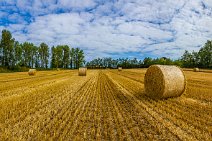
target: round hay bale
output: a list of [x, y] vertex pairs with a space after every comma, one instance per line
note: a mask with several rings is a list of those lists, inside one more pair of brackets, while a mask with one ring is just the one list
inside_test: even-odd
[[57, 71], [60, 71], [60, 68], [57, 68]]
[[118, 67], [118, 71], [122, 71], [122, 67]]
[[87, 68], [79, 68], [78, 75], [81, 76], [86, 76]]
[[186, 86], [186, 82], [185, 77], [183, 72], [180, 68], [176, 66], [160, 65], [153, 65], [149, 67], [145, 75], [144, 82], [145, 91], [148, 96], [155, 99], [160, 99], [172, 97], [177, 97], [181, 95], [182, 95], [185, 90]]
[[28, 74], [31, 75], [35, 75], [36, 73], [36, 69], [29, 69]]
[[199, 72], [200, 71], [199, 68], [194, 68], [193, 71], [195, 72]]

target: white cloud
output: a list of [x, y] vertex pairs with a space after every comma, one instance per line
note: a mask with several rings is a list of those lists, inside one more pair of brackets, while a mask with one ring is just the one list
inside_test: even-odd
[[96, 4], [94, 1], [90, 0], [59, 0], [58, 3], [60, 5], [62, 6], [60, 7], [73, 8], [77, 8], [75, 9], [80, 8], [78, 9], [84, 8], [82, 9], [86, 8], [90, 8], [95, 6]]
[[204, 0], [205, 5], [210, 8], [212, 8], [212, 1], [210, 0]]
[[153, 27], [147, 24], [140, 22], [127, 22], [129, 23], [124, 23], [119, 25], [118, 28], [118, 30], [122, 33], [134, 35], [140, 36], [147, 40], [149, 39], [156, 40], [160, 42], [161, 41], [165, 41], [172, 38], [172, 33], [169, 31], [165, 31], [155, 27]]
[[[8, 19], [10, 21], [14, 21], [17, 23], [1, 26], [0, 29], [6, 28], [12, 31], [15, 38], [21, 42], [28, 41], [38, 44], [45, 42], [50, 45], [66, 44], [84, 49], [89, 58], [100, 57], [123, 54], [127, 54], [133, 52], [144, 54], [157, 57], [167, 56], [173, 58], [179, 58], [185, 50], [196, 51], [209, 39], [211, 40], [212, 34], [212, 0], [207, 0], [203, 1], [199, 0], [180, 0], [176, 1], [170, 0], [163, 1], [147, 0], [127, 0], [111, 1], [77, 0], [59, 0], [58, 2], [50, 0], [43, 1], [41, 0], [31, 1], [33, 2], [18, 0], [16, 1], [5, 2], [9, 4], [6, 6], [0, 4], [2, 11], [0, 9], [0, 22], [3, 17]], [[8, 11], [7, 9], [17, 9], [11, 15]], [[123, 58], [128, 56], [119, 56]]]

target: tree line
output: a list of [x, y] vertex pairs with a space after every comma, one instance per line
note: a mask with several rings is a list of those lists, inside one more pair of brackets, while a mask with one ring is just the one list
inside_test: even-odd
[[183, 67], [193, 68], [191, 67], [207, 68], [212, 68], [212, 40], [208, 40], [201, 49], [197, 52], [194, 51], [190, 52], [186, 50], [185, 51], [182, 57], [181, 56], [181, 60], [183, 65]]
[[127, 58], [123, 58], [113, 59], [109, 57], [107, 58], [100, 58], [94, 59], [91, 61], [86, 63], [86, 66], [89, 68], [94, 68], [92, 69], [98, 68], [102, 69], [109, 68], [115, 68], [119, 67], [126, 68], [146, 68], [150, 66], [151, 65], [155, 64], [172, 65], [182, 65], [179, 62], [179, 60], [174, 60], [174, 61], [169, 58], [164, 57], [160, 58], [153, 59], [149, 57], [147, 57], [143, 60], [139, 60], [136, 58], [131, 59]]
[[[7, 30], [2, 30], [0, 46], [0, 67], [4, 67], [8, 69], [14, 70], [18, 70], [21, 68], [35, 68], [39, 69], [58, 68], [66, 68], [77, 69], [85, 64], [84, 55], [84, 51], [79, 48], [72, 48], [67, 45], [60, 45], [54, 46], [50, 48], [46, 43], [41, 43], [38, 47], [32, 43], [28, 42], [20, 43], [13, 38], [11, 33]], [[186, 50], [183, 55], [179, 59], [175, 60], [165, 57], [157, 58], [153, 58], [147, 57], [142, 60], [139, 60], [136, 58], [131, 59], [125, 58], [114, 59], [110, 57], [104, 58], [100, 58], [94, 59], [86, 63], [87, 68], [115, 68], [119, 67], [128, 68], [144, 68], [148, 67], [153, 64], [172, 65], [177, 65], [181, 67], [190, 68], [196, 67], [203, 68], [212, 68], [212, 41], [208, 40], [198, 52], [190, 52]]]
[[179, 59], [175, 60], [169, 59], [171, 58], [163, 57], [154, 59], [150, 57], [143, 58], [145, 59], [143, 60], [138, 60], [137, 58], [131, 59], [125, 58], [113, 59], [109, 57], [110, 58], [100, 58], [94, 59], [89, 62], [87, 62], [86, 66], [89, 68], [115, 68], [119, 67], [128, 68], [146, 68], [150, 66], [151, 65], [157, 64], [166, 65], [176, 65], [181, 67], [190, 68], [198, 67], [201, 68], [212, 68], [212, 41], [208, 40], [202, 48], [197, 52], [193, 51], [191, 54], [189, 51], [185, 50], [185, 53]]
[[28, 42], [20, 43], [13, 38], [11, 32], [7, 30], [2, 30], [0, 46], [0, 66], [3, 67], [14, 70], [22, 67], [31, 68], [38, 68], [42, 69], [53, 68], [72, 68], [70, 69], [78, 68], [84, 64], [85, 63], [84, 56], [84, 51], [79, 48], [72, 48], [67, 45], [58, 45], [54, 47], [54, 46], [50, 48], [46, 43], [42, 43], [38, 46], [37, 46], [32, 43]]

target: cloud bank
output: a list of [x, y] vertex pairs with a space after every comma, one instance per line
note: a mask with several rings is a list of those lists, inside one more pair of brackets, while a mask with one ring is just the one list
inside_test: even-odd
[[66, 0], [31, 0], [27, 1], [19, 0], [4, 0], [0, 2], [0, 30], [7, 29], [11, 31], [15, 39], [21, 42], [27, 41], [32, 42], [38, 45], [42, 42], [44, 42], [51, 46], [62, 44], [67, 44], [74, 47], [79, 47], [84, 50], [88, 61], [89, 60], [98, 57], [127, 57], [131, 58], [135, 57], [141, 59], [145, 57], [169, 57], [176, 59], [180, 57], [185, 50], [196, 51], [208, 40], [211, 40], [212, 36], [212, 0], [180, 0], [176, 1], [168, 0], [159, 1], [151, 0]]

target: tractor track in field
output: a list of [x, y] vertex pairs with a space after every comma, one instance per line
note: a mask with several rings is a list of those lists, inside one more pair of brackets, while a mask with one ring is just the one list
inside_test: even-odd
[[[145, 125], [143, 128], [142, 126], [139, 128], [141, 128], [149, 140], [150, 139], [158, 139], [160, 134], [162, 136], [161, 139], [165, 139], [163, 138], [170, 139], [179, 140], [179, 138], [165, 127], [163, 126], [156, 126], [157, 124], [161, 124], [154, 115], [151, 112], [147, 111], [151, 109], [146, 105], [144, 104], [143, 103], [141, 107], [137, 107], [139, 106], [136, 104], [137, 105], [133, 104], [138, 102], [134, 99], [136, 98], [129, 97], [129, 93], [131, 97], [131, 94], [119, 84], [111, 78], [108, 76], [111, 81], [116, 88], [121, 91], [122, 96], [124, 99], [121, 99], [122, 102], [125, 99], [126, 99], [126, 101], [122, 103], [127, 103], [127, 101], [134, 107], [136, 112], [132, 112], [135, 113], [132, 115], [138, 115], [142, 117], [144, 119], [140, 121], [140, 119], [141, 118], [136, 118], [139, 119], [139, 120], [135, 121], [138, 123], [142, 121], [144, 122], [141, 125]], [[162, 132], [161, 131], [167, 132], [166, 133], [166, 134]], [[168, 130], [171, 133], [167, 133]], [[159, 127], [160, 131], [158, 129]], [[126, 94], [127, 92], [127, 96]], [[151, 126], [149, 127], [147, 126]], [[168, 134], [168, 138], [167, 136]]]
[[[121, 73], [117, 72], [119, 73], [113, 71], [109, 71], [112, 73], [117, 74], [122, 76], [133, 80], [141, 83], [144, 84], [144, 80], [136, 79], [136, 78], [132, 76], [133, 75], [133, 72], [132, 75], [130, 74], [131, 75], [128, 74], [127, 76], [128, 71], [127, 73], [125, 72], [119, 72]], [[141, 76], [140, 75], [140, 77], [141, 77]]]
[[[59, 132], [58, 133], [62, 132], [63, 134], [67, 132], [68, 130], [67, 131], [68, 126], [70, 126], [72, 121], [72, 125], [74, 122], [74, 120], [70, 120], [73, 118], [76, 119], [78, 115], [79, 110], [79, 101], [85, 100], [85, 94], [87, 94], [87, 91], [86, 93], [82, 93], [82, 91], [90, 86], [90, 84], [93, 78], [86, 81], [73, 95], [75, 96], [71, 98], [69, 102], [68, 100], [65, 106], [64, 104], [64, 106], [60, 112], [55, 116], [57, 117], [52, 120], [48, 125], [42, 132], [47, 132], [47, 130], [51, 131], [52, 128]], [[62, 135], [59, 135], [55, 133], [51, 133], [50, 135], [49, 133], [49, 137], [57, 138], [61, 136], [62, 138]], [[62, 125], [57, 123], [58, 119], [59, 117], [63, 122], [63, 124]], [[74, 116], [71, 115], [74, 114]]]
[[41, 77], [35, 76], [29, 76], [29, 79], [24, 79], [20, 81], [10, 82], [6, 82], [0, 85], [0, 90], [2, 91], [6, 91], [18, 88], [25, 87], [34, 86], [34, 83], [37, 83], [48, 80], [49, 79], [62, 77], [60, 76], [66, 76], [67, 78], [67, 74], [64, 74], [62, 73], [58, 75], [46, 75]]
[[[187, 80], [187, 90], [189, 95], [187, 96], [191, 96], [190, 93], [191, 93], [198, 91], [196, 88], [197, 87], [202, 88], [199, 91], [199, 92], [203, 94], [201, 95], [192, 95], [192, 99], [193, 98], [197, 99], [202, 102], [198, 102], [200, 103], [208, 103], [210, 104], [212, 102], [210, 92], [212, 87], [212, 83], [211, 83], [212, 81], [208, 82], [205, 82], [205, 80], [194, 79], [189, 77]], [[141, 83], [144, 84], [144, 79], [141, 78], [144, 77], [145, 73], [143, 72], [140, 73], [136, 72], [132, 72], [128, 70], [127, 71], [117, 72], [113, 71], [109, 71], [112, 73], [117, 74], [119, 75], [130, 79]]]
[[27, 94], [27, 93], [31, 93], [37, 91], [39, 89], [50, 87], [52, 87], [58, 84], [63, 83], [69, 79], [65, 75], [64, 77], [51, 79], [52, 80], [42, 81], [38, 81], [34, 83], [30, 83], [29, 85], [21, 87], [17, 87], [9, 90], [2, 90], [0, 93], [0, 97], [2, 101], [4, 100], [18, 98], [16, 97], [20, 97]]
[[74, 108], [70, 108], [70, 111], [67, 110], [68, 114], [70, 112], [69, 116], [65, 118], [68, 120], [64, 120], [68, 123], [66, 124], [64, 124], [62, 131], [66, 131], [61, 135], [61, 138], [67, 138], [72, 139], [73, 137], [76, 133], [73, 133], [77, 131], [79, 127], [79, 123], [81, 120], [83, 114], [85, 110], [86, 105], [89, 101], [91, 94], [92, 94], [91, 91], [94, 86], [95, 81], [92, 79], [96, 79], [94, 78], [92, 78], [90, 83], [86, 83], [88, 84], [82, 88], [78, 93], [82, 94], [77, 101], [78, 102], [74, 105]]
[[[157, 102], [154, 101], [154, 100], [147, 98], [146, 98], [140, 94], [137, 93], [137, 91], [133, 92], [133, 90], [130, 85], [128, 87], [123, 81], [122, 87], [123, 87], [127, 88], [130, 92], [129, 93], [133, 96], [134, 96], [141, 101], [141, 100], [150, 107], [151, 107], [161, 115], [163, 115], [169, 119], [179, 127], [186, 132], [187, 132], [188, 136], [190, 134], [197, 139], [205, 139], [210, 138], [211, 134], [211, 128], [212, 123], [210, 119], [210, 115], [205, 114], [205, 112], [203, 109], [202, 113], [204, 113], [204, 115], [200, 117], [197, 118], [190, 115], [184, 110], [183, 106], [187, 108], [185, 105], [179, 107], [179, 105], [173, 105], [171, 101], [170, 103], [168, 100], [164, 102], [162, 100], [162, 105]], [[207, 125], [208, 128], [205, 131], [207, 132], [202, 132], [202, 130], [204, 127], [204, 125]], [[136, 85], [137, 85], [138, 88], [140, 84], [138, 83], [139, 84], [133, 84], [136, 88]], [[191, 110], [196, 108], [190, 108], [192, 109], [188, 109], [188, 111], [193, 111]], [[121, 77], [124, 77], [122, 76], [118, 75]], [[128, 81], [130, 80], [128, 77]], [[157, 104], [158, 106], [154, 105]], [[112, 77], [115, 78], [115, 77], [116, 76]], [[114, 74], [117, 75], [119, 74]], [[152, 104], [149, 103], [151, 102]], [[165, 113], [168, 112], [167, 114]], [[189, 116], [189, 121], [188, 119]], [[206, 120], [203, 119], [208, 119]], [[177, 108], [177, 112], [176, 110]]]
[[[36, 76], [37, 75], [33, 76], [29, 76], [21, 78], [12, 79], [6, 80], [0, 80], [0, 83], [4, 83], [7, 82], [7, 83], [15, 81], [25, 80], [30, 79], [31, 80], [44, 77], [46, 78], [48, 76], [53, 76], [67, 73], [71, 73], [69, 72], [63, 72], [61, 73], [56, 73], [44, 75], [40, 75]], [[28, 75], [29, 74], [25, 74], [24, 76]]]
[[[139, 107], [145, 110], [152, 118], [148, 118], [151, 119], [152, 119], [158, 122], [168, 129], [172, 134], [176, 136], [181, 140], [190, 140], [188, 139], [197, 140], [191, 136], [179, 127], [178, 126], [173, 123], [175, 122], [170, 121], [165, 118], [159, 113], [151, 109], [150, 105], [148, 103], [144, 103], [144, 102], [139, 100], [132, 95], [128, 90], [124, 89], [123, 85], [122, 85], [117, 82], [116, 82], [111, 78], [109, 79], [116, 85], [117, 89], [119, 89], [124, 95], [126, 97], [129, 99], [133, 100], [132, 101], [131, 103], [137, 103], [133, 105], [137, 107], [135, 108], [139, 108]], [[151, 125], [153, 126], [154, 125], [150, 123], [150, 125]], [[149, 134], [152, 135], [152, 133]]]
[[[43, 100], [47, 102], [42, 102], [42, 105], [38, 106], [40, 107], [35, 107], [36, 109], [33, 108], [33, 107], [29, 109], [31, 110], [30, 115], [29, 117], [25, 117], [27, 113], [26, 113], [22, 116], [20, 116], [24, 118], [23, 119], [17, 118], [20, 120], [16, 120], [18, 124], [15, 124], [15, 126], [12, 125], [11, 129], [14, 129], [13, 133], [15, 133], [15, 131], [19, 131], [17, 132], [17, 136], [19, 135], [23, 135], [28, 133], [29, 132], [24, 132], [22, 131], [27, 131], [25, 126], [27, 125], [25, 124], [29, 125], [28, 129], [30, 127], [30, 123], [34, 121], [35, 125], [37, 124], [38, 127], [39, 122], [36, 117], [37, 115], [39, 119], [44, 119], [44, 120], [46, 121], [41, 123], [46, 123], [44, 122], [49, 121], [45, 119], [48, 119], [48, 115], [49, 114], [45, 113], [52, 108], [54, 108], [54, 105], [53, 98], [48, 98]], [[73, 97], [67, 97], [68, 93], [64, 95], [65, 94], [61, 92], [57, 94], [55, 98], [61, 97], [66, 100], [67, 100]], [[89, 82], [87, 80], [86, 82], [80, 85], [79, 84], [79, 89], [74, 93], [76, 93], [81, 89], [82, 89], [85, 84]], [[68, 106], [66, 103], [70, 101], [65, 102], [64, 100], [63, 106]], [[65, 108], [61, 106], [60, 109], [60, 110], [63, 109]], [[59, 91], [63, 91], [63, 89], [59, 89]], [[15, 130], [17, 129], [21, 129], [23, 128], [23, 130]], [[59, 109], [56, 108], [55, 110], [59, 110]], [[75, 95], [72, 94], [74, 98]], [[56, 113], [53, 114], [56, 116]], [[58, 104], [56, 103], [54, 104], [56, 105]], [[47, 114], [46, 115], [46, 116], [43, 115]], [[41, 122], [43, 120], [39, 121]], [[22, 124], [23, 127], [21, 127]], [[89, 79], [91, 79], [90, 77]], [[43, 109], [44, 111], [42, 111]], [[45, 110], [46, 112], [44, 112]], [[59, 112], [61, 111], [57, 111]], [[51, 107], [48, 107], [49, 106]], [[17, 128], [14, 128], [15, 127]]]
[[[194, 141], [203, 140], [212, 140], [212, 109], [209, 94], [210, 85], [206, 86], [212, 81], [207, 77], [211, 74], [206, 74], [201, 82], [199, 74], [192, 78], [193, 74], [188, 74], [188, 89], [185, 94], [177, 98], [162, 100], [154, 100], [146, 96], [144, 89], [144, 82], [143, 78], [146, 70], [124, 70], [120, 71], [110, 70], [92, 70], [85, 76], [77, 76], [77, 71], [63, 72], [62, 71], [55, 75], [53, 71], [49, 72], [42, 72], [42, 77], [37, 78], [33, 76], [28, 79], [23, 78], [22, 80], [18, 77], [25, 77], [21, 72], [16, 75], [7, 76], [13, 81], [7, 82], [0, 82], [0, 91], [0, 140], [92, 140], [170, 140], [190, 140]], [[195, 86], [201, 86], [196, 91]]]

